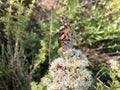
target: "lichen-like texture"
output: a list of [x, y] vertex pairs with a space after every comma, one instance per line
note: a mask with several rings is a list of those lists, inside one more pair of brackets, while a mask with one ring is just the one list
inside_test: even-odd
[[50, 77], [48, 77], [45, 79], [45, 83], [47, 90], [86, 90], [90, 87], [92, 83], [92, 79], [90, 71], [85, 68], [88, 66], [89, 66], [89, 62], [83, 53], [79, 50], [71, 49], [73, 50], [69, 50], [65, 52], [63, 57], [60, 57], [56, 59], [52, 62], [50, 68], [49, 66], [49, 71], [48, 73]]

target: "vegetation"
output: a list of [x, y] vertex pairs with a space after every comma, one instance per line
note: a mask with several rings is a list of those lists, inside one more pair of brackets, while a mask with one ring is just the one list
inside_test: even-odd
[[[52, 0], [54, 1], [47, 0], [43, 1], [39, 0], [0, 0], [0, 90], [43, 90], [46, 88], [43, 82], [45, 77], [50, 77], [48, 73], [50, 63], [58, 57], [65, 57], [58, 54], [57, 51], [59, 47], [58, 43], [59, 31], [59, 20], [61, 15], [63, 14], [67, 16], [71, 26], [75, 31], [77, 35], [77, 39], [75, 44], [75, 48], [79, 50], [80, 49], [86, 54], [88, 59], [93, 65], [87, 69], [92, 73], [93, 82], [88, 90], [120, 90], [120, 70], [119, 66], [120, 50], [120, 16], [119, 18], [120, 12], [120, 1], [116, 0], [83, 0], [85, 1], [79, 0]], [[109, 59], [113, 61], [112, 63], [117, 60], [119, 62], [114, 64], [109, 63]]]

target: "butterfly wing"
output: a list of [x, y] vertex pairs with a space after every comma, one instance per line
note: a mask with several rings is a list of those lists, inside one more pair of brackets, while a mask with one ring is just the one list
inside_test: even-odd
[[65, 36], [64, 41], [62, 44], [63, 50], [65, 51], [69, 49], [73, 49], [72, 48], [76, 40], [76, 36], [75, 32], [71, 29], [67, 35]]
[[64, 15], [61, 17], [60, 24], [60, 30], [59, 43], [60, 47], [62, 47], [63, 51], [65, 51], [72, 48], [74, 43], [76, 40], [76, 34], [74, 30], [72, 30], [68, 22], [66, 17]]

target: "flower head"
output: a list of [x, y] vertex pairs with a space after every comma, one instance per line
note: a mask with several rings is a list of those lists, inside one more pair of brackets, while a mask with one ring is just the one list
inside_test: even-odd
[[83, 53], [79, 50], [72, 49], [72, 50], [67, 51], [67, 54], [68, 58], [61, 57], [54, 60], [51, 64], [49, 68], [49, 72], [48, 73], [52, 78], [53, 79], [47, 78], [45, 82], [47, 90], [66, 90], [70, 89], [75, 90], [86, 90], [91, 86], [92, 80], [92, 79], [90, 71], [87, 70], [86, 67], [89, 66], [89, 62]]

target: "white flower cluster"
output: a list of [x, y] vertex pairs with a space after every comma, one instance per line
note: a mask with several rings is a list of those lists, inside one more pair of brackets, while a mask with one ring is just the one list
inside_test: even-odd
[[[56, 59], [52, 62], [50, 67], [49, 70], [48, 74], [49, 74], [51, 78], [46, 78], [45, 81], [46, 86], [47, 90], [86, 90], [91, 86], [92, 80], [91, 74], [86, 68], [88, 65], [89, 67], [89, 62], [83, 53], [82, 54], [80, 50], [71, 49], [73, 50], [66, 51], [67, 55], [65, 54], [66, 55], [62, 58], [58, 58]], [[63, 58], [66, 57], [68, 58]]]
[[120, 61], [115, 59], [111, 59], [106, 62], [110, 65], [110, 67], [112, 70], [117, 72], [117, 75], [120, 79]]

